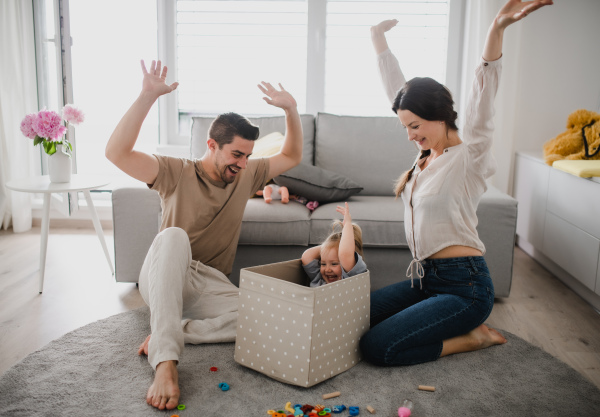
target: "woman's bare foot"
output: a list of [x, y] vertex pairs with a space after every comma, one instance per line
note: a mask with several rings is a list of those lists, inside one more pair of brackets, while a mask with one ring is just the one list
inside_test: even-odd
[[146, 400], [148, 404], [160, 410], [168, 409], [169, 410], [176, 408], [179, 401], [180, 392], [178, 384], [178, 373], [176, 363], [175, 361], [166, 361], [158, 364], [156, 371], [154, 382], [150, 387], [148, 391]]
[[483, 324], [466, 334], [449, 339], [444, 341], [441, 357], [456, 353], [473, 351], [483, 349], [495, 345], [507, 343], [507, 341], [498, 331]]
[[487, 348], [488, 347], [494, 345], [507, 343], [507, 341], [502, 335], [502, 334], [495, 329], [489, 327], [483, 324], [478, 327], [470, 332], [473, 337], [478, 340], [479, 345], [479, 349]]

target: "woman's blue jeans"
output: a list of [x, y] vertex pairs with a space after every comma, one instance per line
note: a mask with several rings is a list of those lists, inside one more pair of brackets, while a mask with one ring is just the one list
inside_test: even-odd
[[364, 359], [376, 365], [387, 366], [416, 364], [436, 360], [441, 354], [444, 340], [467, 333], [482, 324], [491, 312], [494, 300], [494, 289], [486, 263], [482, 256], [424, 260], [422, 263], [424, 268], [424, 276], [421, 290], [418, 278], [414, 282], [414, 288], [411, 288], [411, 280], [400, 282], [375, 291], [371, 294], [371, 329], [361, 338], [360, 345]]

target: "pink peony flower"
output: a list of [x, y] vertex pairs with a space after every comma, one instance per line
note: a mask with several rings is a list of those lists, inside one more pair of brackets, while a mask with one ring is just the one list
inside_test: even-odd
[[61, 137], [65, 134], [66, 128], [63, 124], [60, 115], [54, 111], [42, 110], [36, 116], [32, 124], [33, 129], [37, 134], [39, 136], [49, 141], [59, 141]]
[[76, 125], [83, 122], [85, 117], [83, 111], [72, 105], [66, 105], [63, 109], [63, 118], [69, 123]]
[[20, 128], [23, 135], [33, 140], [36, 136], [36, 132], [33, 128], [33, 123], [36, 117], [36, 114], [29, 114], [24, 117], [24, 118], [21, 123]]

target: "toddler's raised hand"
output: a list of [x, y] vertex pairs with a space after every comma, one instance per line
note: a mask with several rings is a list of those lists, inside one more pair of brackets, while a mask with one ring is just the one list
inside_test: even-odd
[[347, 202], [345, 202], [345, 206], [343, 207], [338, 205], [335, 210], [340, 213], [344, 216], [343, 219], [343, 226], [345, 226], [352, 223], [352, 219], [350, 213], [349, 207]]

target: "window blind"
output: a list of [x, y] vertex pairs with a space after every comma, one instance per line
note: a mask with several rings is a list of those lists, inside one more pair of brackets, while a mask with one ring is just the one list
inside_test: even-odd
[[325, 110], [337, 114], [392, 116], [391, 107], [382, 87], [370, 35], [370, 27], [386, 19], [398, 19], [398, 25], [385, 34], [390, 48], [398, 60], [407, 80], [417, 76], [427, 76], [445, 84], [448, 19], [448, 1], [356, 0], [328, 0], [327, 9], [327, 28], [325, 70]]
[[178, 97], [179, 113], [201, 113], [210, 114], [234, 111], [245, 115], [278, 113], [276, 109], [262, 101], [263, 96], [256, 85], [265, 80], [276, 86], [280, 83], [295, 96], [301, 110], [305, 107], [306, 95], [307, 6], [304, 0], [265, 0], [261, 1], [243, 0], [231, 1], [189, 0], [177, 2], [176, 40], [177, 44], [177, 79], [180, 84]]
[[[178, 110], [181, 118], [194, 114], [213, 114], [229, 111], [235, 111], [246, 115], [279, 114], [277, 110], [261, 101], [262, 96], [256, 86], [260, 81], [279, 82], [296, 97], [300, 113], [306, 111], [307, 94], [322, 96], [318, 111], [340, 114], [363, 115], [391, 115], [390, 106], [382, 88], [370, 36], [370, 27], [386, 19], [397, 19], [400, 23], [387, 34], [389, 46], [399, 60], [407, 80], [415, 76], [429, 76], [445, 84], [446, 58], [448, 35], [448, 0], [315, 0], [326, 2], [326, 7], [309, 7], [323, 4], [307, 0], [177, 0], [176, 40], [177, 50]], [[318, 70], [324, 87], [307, 86], [307, 62], [324, 62], [324, 67]], [[319, 30], [318, 35], [308, 33], [308, 18], [311, 13], [326, 14], [323, 27], [314, 27], [309, 30]], [[322, 42], [321, 46], [312, 49], [323, 54], [321, 59], [311, 60], [307, 57], [308, 41]]]

